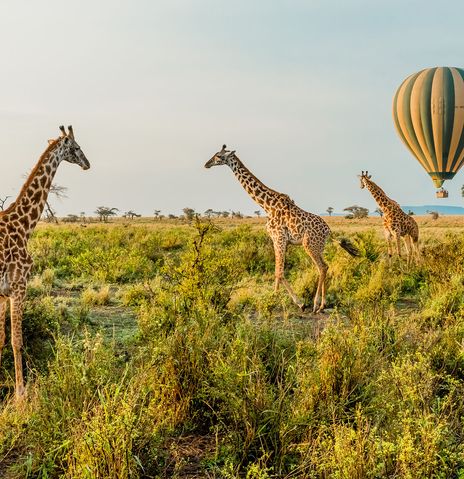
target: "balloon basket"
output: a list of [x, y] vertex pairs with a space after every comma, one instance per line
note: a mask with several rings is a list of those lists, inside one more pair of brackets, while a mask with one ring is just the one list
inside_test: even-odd
[[442, 188], [436, 192], [436, 197], [439, 198], [448, 198], [449, 195], [447, 190], [445, 190]]

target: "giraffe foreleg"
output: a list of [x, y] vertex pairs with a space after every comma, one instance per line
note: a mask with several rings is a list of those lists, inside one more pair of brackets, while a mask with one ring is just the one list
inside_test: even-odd
[[281, 283], [283, 284], [293, 301], [299, 308], [303, 310], [304, 306], [303, 302], [299, 299], [284, 276], [285, 255], [287, 243], [286, 244], [285, 238], [279, 237], [273, 238], [274, 249], [275, 255], [275, 280], [274, 291], [277, 292]]
[[393, 251], [392, 244], [392, 235], [390, 231], [386, 227], [384, 230], [384, 235], [387, 242], [387, 253], [389, 258], [389, 262], [391, 260]]
[[273, 239], [275, 257], [275, 276], [274, 291], [277, 292], [279, 288], [280, 284], [284, 278], [285, 255], [286, 251], [286, 244], [284, 240], [280, 238]]
[[1, 365], [2, 354], [5, 343], [6, 338], [5, 327], [6, 318], [7, 300], [5, 297], [1, 297], [3, 298], [0, 298], [0, 363]]
[[22, 324], [23, 308], [25, 296], [25, 288], [22, 288], [10, 297], [11, 332], [11, 338], [15, 367], [15, 391], [17, 400], [24, 395], [25, 390], [24, 385], [22, 355], [23, 340], [22, 331]]

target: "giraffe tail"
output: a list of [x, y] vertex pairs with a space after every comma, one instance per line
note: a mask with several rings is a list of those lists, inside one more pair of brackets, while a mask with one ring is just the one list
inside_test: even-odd
[[339, 245], [345, 250], [352, 256], [355, 257], [359, 256], [359, 250], [350, 240], [346, 238], [341, 238], [343, 239], [339, 240]]

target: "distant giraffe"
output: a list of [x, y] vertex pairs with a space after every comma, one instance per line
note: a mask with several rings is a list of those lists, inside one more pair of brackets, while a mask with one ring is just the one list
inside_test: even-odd
[[406, 250], [408, 264], [414, 256], [418, 259], [419, 253], [418, 243], [419, 235], [419, 230], [416, 221], [409, 215], [405, 213], [397, 202], [388, 197], [382, 189], [375, 183], [371, 179], [371, 175], [363, 171], [360, 176], [361, 188], [367, 188], [374, 198], [383, 214], [383, 222], [389, 258], [393, 252], [392, 239], [396, 240], [397, 252], [401, 258], [401, 243], [400, 239], [403, 238]]
[[64, 126], [59, 126], [62, 133], [59, 138], [49, 141], [48, 147], [42, 155], [23, 186], [15, 202], [5, 210], [0, 212], [0, 360], [5, 341], [5, 322], [8, 297], [10, 301], [11, 329], [11, 337], [15, 366], [15, 387], [16, 397], [21, 397], [24, 392], [24, 383], [22, 367], [22, 315], [27, 283], [33, 262], [27, 250], [27, 243], [43, 211], [54, 176], [58, 167], [63, 160], [77, 164], [85, 170], [91, 166], [74, 138], [73, 128], [69, 125], [67, 134]]
[[[319, 270], [319, 280], [313, 304], [313, 312], [321, 312], [325, 306], [325, 281], [328, 267], [323, 258], [324, 247], [331, 231], [326, 222], [319, 216], [305, 211], [298, 207], [289, 196], [271, 189], [266, 186], [248, 170], [236, 155], [234, 151], [229, 151], [224, 144], [222, 149], [218, 152], [205, 164], [206, 168], [225, 164], [231, 168], [238, 180], [251, 197], [268, 215], [267, 230], [273, 242], [275, 255], [275, 291], [279, 289], [280, 282], [284, 285], [294, 302], [304, 311], [305, 305], [296, 295], [288, 282], [284, 277], [284, 271], [285, 255], [288, 244], [302, 244], [305, 250]], [[340, 241], [340, 245], [353, 256], [357, 256], [357, 250], [347, 239]]]

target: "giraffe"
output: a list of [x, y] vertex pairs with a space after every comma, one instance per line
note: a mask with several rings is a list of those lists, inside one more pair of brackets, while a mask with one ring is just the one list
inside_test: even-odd
[[[245, 167], [234, 151], [227, 150], [224, 144], [222, 149], [218, 152], [205, 164], [206, 168], [222, 165], [228, 165], [231, 169], [245, 190], [258, 205], [265, 210], [268, 216], [267, 231], [273, 243], [275, 256], [275, 275], [274, 290], [277, 292], [281, 283], [285, 287], [293, 301], [303, 311], [307, 308], [297, 296], [284, 276], [285, 255], [288, 244], [302, 245], [319, 271], [318, 285], [313, 302], [313, 313], [321, 312], [325, 306], [325, 283], [328, 267], [323, 258], [324, 247], [331, 231], [326, 222], [319, 216], [299, 208], [289, 196], [271, 189], [265, 185]], [[358, 254], [357, 249], [346, 239], [342, 239], [339, 244], [354, 257]]]
[[371, 175], [363, 171], [359, 176], [361, 189], [367, 188], [383, 213], [383, 223], [385, 235], [387, 242], [387, 249], [390, 259], [393, 252], [392, 239], [396, 240], [397, 254], [401, 257], [401, 243], [400, 239], [403, 238], [406, 250], [407, 258], [407, 262], [410, 263], [414, 257], [419, 258], [419, 250], [418, 246], [419, 232], [418, 225], [414, 219], [403, 211], [398, 203], [387, 196], [383, 190], [375, 183], [371, 179]]
[[72, 126], [68, 126], [68, 134], [63, 126], [60, 126], [61, 134], [57, 139], [49, 140], [48, 146], [29, 175], [16, 200], [5, 210], [0, 212], [0, 360], [6, 337], [5, 332], [5, 321], [8, 298], [10, 305], [11, 327], [11, 340], [14, 357], [15, 371], [15, 393], [17, 398], [22, 397], [25, 391], [22, 366], [22, 317], [27, 283], [33, 262], [27, 248], [28, 241], [43, 211], [52, 182], [58, 167], [63, 160], [77, 164], [86, 171], [90, 166], [89, 162], [75, 140]]

